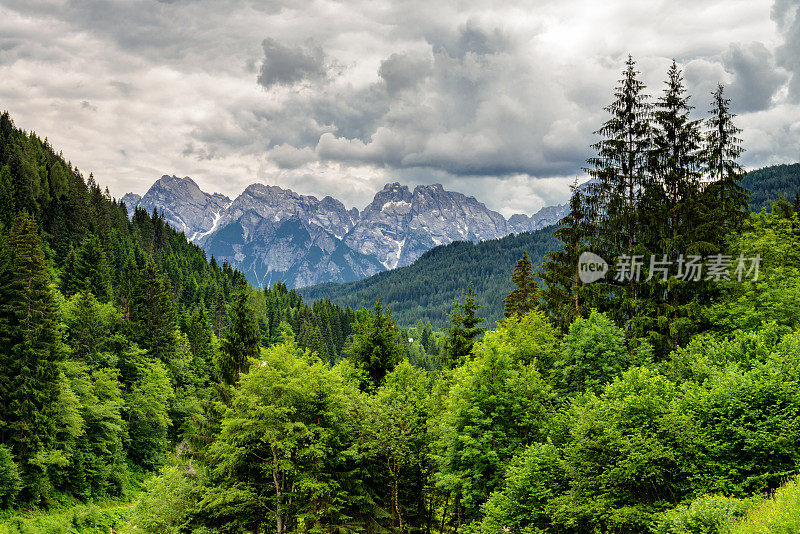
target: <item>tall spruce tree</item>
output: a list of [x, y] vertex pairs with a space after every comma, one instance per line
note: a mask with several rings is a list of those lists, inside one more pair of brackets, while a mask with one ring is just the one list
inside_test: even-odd
[[743, 150], [741, 146], [741, 139], [737, 137], [741, 130], [732, 122], [735, 115], [730, 112], [730, 99], [724, 98], [724, 87], [719, 83], [717, 89], [712, 93], [713, 101], [706, 124], [707, 130], [704, 140], [703, 167], [709, 183], [704, 191], [704, 204], [709, 214], [705, 226], [713, 232], [717, 240], [721, 240], [729, 232], [738, 230], [748, 215], [748, 193], [740, 184], [746, 173], [738, 162]]
[[504, 316], [509, 317], [516, 315], [524, 315], [536, 307], [538, 303], [539, 293], [539, 289], [533, 275], [532, 264], [525, 250], [523, 256], [517, 263], [511, 276], [513, 283], [517, 286], [504, 300]]
[[[676, 259], [682, 255], [709, 253], [709, 245], [702, 234], [703, 211], [700, 207], [701, 193], [702, 150], [701, 121], [690, 118], [692, 108], [684, 85], [682, 73], [674, 60], [668, 71], [665, 86], [655, 105], [653, 136], [650, 167], [654, 183], [641, 209], [642, 219], [651, 230], [647, 240], [648, 250], [658, 258]], [[692, 318], [698, 295], [705, 291], [705, 284], [698, 282], [688, 282], [673, 276], [667, 280], [656, 273], [649, 273], [647, 282], [640, 284], [640, 302], [627, 327], [628, 335], [635, 337], [645, 337], [653, 343], [658, 354], [663, 356], [688, 339], [689, 333], [696, 328], [696, 322]]]
[[[655, 104], [653, 143], [650, 161], [651, 171], [663, 195], [657, 202], [650, 202], [647, 214], [656, 217], [664, 231], [660, 240], [652, 245], [658, 252], [672, 256], [684, 251], [683, 247], [691, 244], [695, 239], [697, 204], [699, 194], [702, 159], [700, 121], [691, 119], [689, 115], [692, 108], [683, 81], [682, 73], [674, 60], [669, 69], [663, 92]], [[659, 204], [663, 207], [660, 212], [653, 208]]]
[[186, 333], [192, 355], [193, 365], [197, 374], [201, 379], [201, 384], [204, 386], [214, 378], [214, 365], [217, 354], [217, 344], [213, 331], [210, 318], [205, 306], [201, 305], [195, 308], [187, 320]]
[[74, 275], [78, 286], [88, 290], [96, 297], [99, 302], [104, 303], [111, 301], [112, 295], [110, 272], [106, 255], [101, 242], [95, 234], [89, 234], [83, 241], [76, 254], [76, 259]]
[[36, 223], [30, 215], [24, 212], [15, 218], [6, 242], [0, 245], [0, 348], [0, 443], [10, 445], [15, 456], [22, 464], [27, 485], [36, 483], [30, 479], [38, 473], [27, 465], [36, 454], [52, 446], [56, 431], [59, 390], [59, 374], [57, 365], [60, 355], [57, 325], [58, 313], [51, 289], [51, 281]]
[[131, 327], [133, 339], [152, 356], [164, 362], [168, 361], [175, 351], [176, 338], [175, 334], [176, 324], [175, 304], [168, 283], [160, 273], [152, 257], [148, 255], [145, 267], [140, 273], [131, 304]]
[[237, 384], [241, 373], [247, 371], [250, 359], [258, 358], [260, 335], [254, 312], [248, 301], [247, 292], [240, 291], [233, 298], [230, 322], [221, 343], [221, 352], [219, 365], [221, 377], [226, 384], [233, 385]]
[[542, 294], [544, 306], [551, 318], [558, 323], [564, 332], [576, 317], [580, 316], [582, 301], [580, 297], [579, 258], [585, 247], [587, 233], [585, 204], [582, 191], [573, 183], [568, 214], [558, 222], [554, 235], [562, 242], [561, 250], [551, 251], [547, 256], [547, 260], [541, 270], [541, 276], [544, 283]]
[[357, 321], [354, 326], [352, 337], [345, 348], [345, 352], [354, 364], [364, 370], [367, 375], [367, 381], [361, 385], [363, 389], [373, 389], [381, 385], [387, 373], [391, 372], [401, 360], [403, 348], [400, 341], [400, 333], [394, 324], [390, 310], [384, 309], [380, 302], [376, 302], [374, 308], [359, 311]]
[[[614, 90], [614, 101], [604, 109], [610, 116], [596, 133], [602, 138], [592, 146], [597, 155], [587, 161], [589, 166], [586, 170], [593, 180], [586, 186], [584, 201], [587, 235], [587, 248], [612, 263], [621, 256], [642, 253], [642, 235], [645, 228], [639, 208], [643, 197], [652, 184], [648, 168], [652, 138], [651, 120], [653, 108], [633, 59], [629, 56], [621, 78]], [[637, 313], [636, 287], [633, 278], [629, 280], [602, 280], [585, 287], [586, 307], [608, 311], [621, 324]]]
[[478, 337], [482, 334], [483, 330], [479, 325], [485, 320], [477, 315], [477, 311], [481, 306], [476, 302], [474, 290], [471, 283], [462, 299], [455, 299], [453, 306], [453, 310], [450, 315], [450, 327], [444, 342], [445, 363], [451, 369], [463, 364], [467, 360]]
[[588, 160], [589, 168], [585, 169], [594, 181], [587, 186], [586, 206], [589, 216], [600, 224], [592, 237], [592, 244], [596, 252], [612, 257], [622, 253], [629, 253], [635, 249], [639, 227], [637, 207], [648, 180], [648, 156], [651, 144], [651, 130], [650, 123], [652, 107], [633, 58], [629, 55], [622, 77], [614, 91], [615, 100], [604, 109], [611, 116], [596, 133], [603, 138], [593, 145], [596, 155]]

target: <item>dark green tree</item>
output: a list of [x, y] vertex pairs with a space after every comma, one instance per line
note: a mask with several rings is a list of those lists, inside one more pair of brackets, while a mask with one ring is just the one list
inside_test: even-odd
[[386, 374], [392, 370], [401, 360], [403, 349], [400, 340], [400, 332], [394, 325], [390, 309], [384, 310], [379, 300], [372, 310], [363, 310], [358, 312], [358, 319], [354, 326], [352, 337], [345, 349], [346, 353], [354, 364], [364, 370], [367, 374], [367, 383], [361, 385], [364, 389], [371, 389], [381, 385]]
[[559, 221], [554, 234], [561, 242], [561, 249], [548, 253], [547, 258], [541, 269], [541, 277], [544, 283], [542, 294], [543, 305], [551, 318], [565, 331], [576, 317], [581, 313], [581, 284], [579, 276], [579, 258], [584, 249], [587, 236], [586, 215], [582, 191], [574, 184], [569, 204], [570, 212]]
[[538, 303], [538, 286], [534, 278], [531, 261], [528, 257], [527, 252], [523, 250], [523, 256], [517, 263], [511, 276], [512, 281], [517, 287], [503, 300], [504, 304], [504, 316], [509, 317], [515, 315], [524, 315], [536, 307]]
[[88, 289], [102, 304], [111, 301], [111, 284], [109, 268], [105, 252], [99, 239], [94, 234], [90, 234], [83, 241], [76, 254], [74, 275], [79, 287]]
[[682, 247], [692, 242], [696, 225], [695, 215], [698, 198], [702, 159], [700, 121], [691, 119], [689, 115], [692, 109], [685, 88], [681, 71], [674, 60], [670, 67], [664, 89], [654, 106], [654, 124], [653, 147], [651, 153], [651, 171], [664, 196], [660, 199], [663, 209], [660, 213], [654, 210], [648, 213], [660, 220], [660, 226], [664, 229], [659, 252], [672, 256], [682, 251]]
[[102, 362], [100, 354], [104, 349], [111, 333], [110, 325], [104, 320], [100, 313], [100, 305], [93, 295], [87, 288], [71, 298], [71, 313], [66, 317], [67, 333], [67, 343], [71, 350], [72, 358], [89, 363], [94, 367], [99, 367]]
[[651, 144], [651, 121], [652, 107], [633, 58], [629, 55], [622, 77], [614, 91], [614, 101], [604, 110], [611, 116], [596, 133], [603, 138], [592, 146], [597, 155], [589, 159], [587, 172], [594, 180], [587, 188], [586, 206], [590, 219], [598, 224], [592, 236], [593, 251], [605, 257], [611, 258], [635, 249], [640, 231], [637, 208], [648, 179], [648, 156]]
[[42, 473], [29, 464], [37, 454], [53, 446], [56, 431], [59, 394], [58, 362], [61, 358], [57, 328], [58, 314], [51, 289], [51, 282], [36, 223], [30, 215], [23, 213], [15, 218], [6, 243], [0, 243], [0, 348], [0, 443], [10, 446], [16, 458], [21, 462], [26, 485], [37, 485], [33, 478]]
[[461, 365], [466, 361], [470, 354], [474, 344], [483, 331], [478, 325], [485, 320], [478, 316], [476, 312], [481, 306], [477, 304], [471, 283], [462, 299], [456, 299], [453, 304], [453, 310], [450, 315], [451, 326], [444, 341], [445, 363], [451, 368]]
[[190, 346], [192, 354], [194, 367], [197, 374], [205, 383], [214, 379], [214, 365], [218, 356], [218, 349], [216, 339], [214, 335], [209, 315], [204, 306], [198, 306], [192, 313], [188, 320], [186, 328], [186, 333]]
[[248, 295], [244, 292], [238, 292], [233, 298], [230, 321], [222, 341], [219, 365], [220, 375], [223, 381], [231, 386], [237, 384], [241, 373], [247, 371], [250, 360], [259, 357], [260, 335], [253, 310], [248, 301]]
[[0, 510], [11, 508], [16, 502], [16, 498], [21, 488], [21, 479], [18, 468], [11, 453], [10, 449], [3, 445], [0, 445]]
[[737, 137], [742, 131], [732, 123], [735, 115], [730, 112], [730, 99], [724, 98], [724, 87], [720, 84], [712, 94], [713, 100], [706, 124], [707, 130], [704, 141], [703, 165], [705, 173], [710, 181], [704, 192], [705, 207], [711, 213], [705, 226], [713, 230], [719, 243], [727, 233], [738, 230], [748, 215], [749, 193], [740, 185], [746, 173], [737, 160], [742, 155], [741, 139]]
[[131, 302], [131, 327], [133, 339], [153, 357], [165, 362], [174, 354], [176, 321], [174, 302], [168, 283], [160, 273], [152, 257], [148, 255], [145, 267], [140, 273], [137, 286]]

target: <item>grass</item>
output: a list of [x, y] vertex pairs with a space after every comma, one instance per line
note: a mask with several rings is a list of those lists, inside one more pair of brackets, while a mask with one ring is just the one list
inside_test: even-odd
[[731, 534], [793, 534], [800, 533], [800, 477], [796, 477], [775, 492], [772, 498], [766, 500], [749, 511], [744, 519], [731, 525], [727, 532]]
[[80, 504], [68, 508], [45, 511], [18, 511], [0, 521], [0, 534], [108, 534], [113, 531], [117, 531], [123, 524], [133, 504], [127, 503], [112, 503], [104, 506], [99, 506], [95, 504]]

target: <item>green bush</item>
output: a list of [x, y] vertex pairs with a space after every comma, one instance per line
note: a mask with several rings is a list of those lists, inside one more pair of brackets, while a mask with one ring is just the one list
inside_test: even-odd
[[656, 534], [714, 534], [726, 532], [724, 527], [733, 520], [743, 517], [752, 503], [751, 500], [732, 498], [714, 495], [707, 495], [663, 513], [655, 530]]
[[772, 498], [751, 509], [745, 518], [738, 522], [731, 522], [725, 534], [787, 534], [800, 532], [800, 477], [796, 477], [781, 488], [777, 490]]
[[14, 505], [16, 498], [21, 486], [21, 480], [17, 466], [10, 451], [7, 447], [0, 445], [0, 509], [7, 509]]

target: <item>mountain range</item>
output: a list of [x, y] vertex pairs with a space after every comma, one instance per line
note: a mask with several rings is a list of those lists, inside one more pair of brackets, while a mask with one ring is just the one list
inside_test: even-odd
[[470, 196], [446, 190], [439, 184], [417, 186], [412, 190], [398, 183], [387, 184], [361, 212], [355, 208], [347, 209], [342, 202], [329, 196], [319, 199], [276, 186], [252, 184], [233, 200], [219, 193], [207, 194], [190, 178], [164, 175], [142, 196], [130, 192], [122, 197], [130, 213], [136, 208], [163, 213], [165, 220], [220, 262], [224, 261], [243, 272], [256, 286], [268, 286], [281, 281], [292, 289], [327, 282], [346, 282], [362, 279], [381, 271], [409, 265], [427, 251], [437, 246], [458, 241], [477, 242], [539, 229], [554, 223], [566, 214], [566, 205], [545, 207], [533, 216], [517, 214], [507, 219]]

